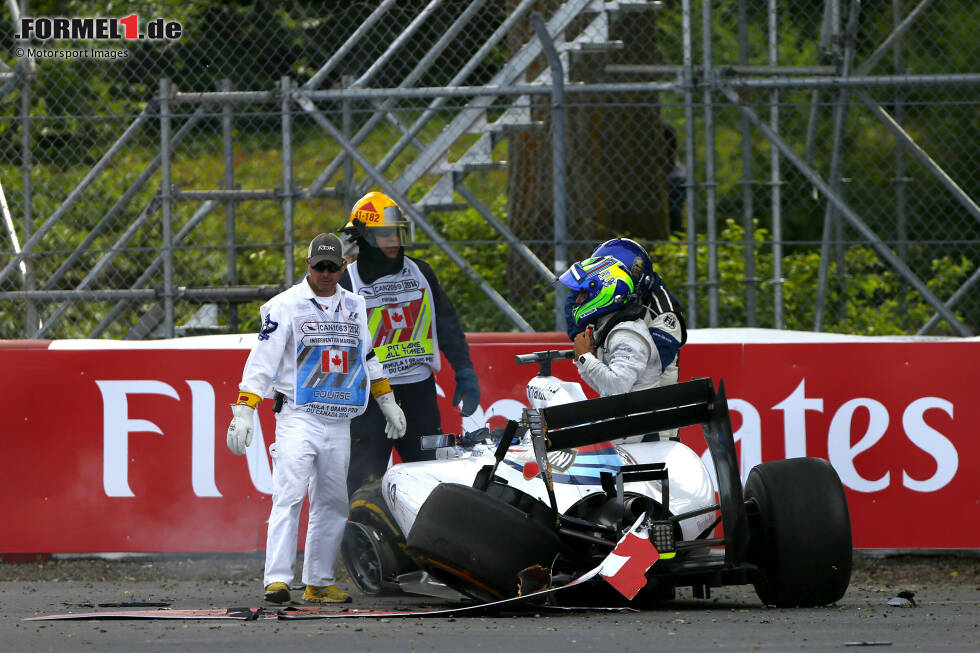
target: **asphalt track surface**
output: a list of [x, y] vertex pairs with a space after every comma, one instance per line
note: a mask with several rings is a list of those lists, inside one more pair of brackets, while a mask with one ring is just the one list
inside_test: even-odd
[[[713, 589], [711, 599], [692, 599], [688, 589], [681, 589], [677, 600], [643, 612], [581, 612], [556, 614], [541, 610], [504, 614], [418, 618], [371, 617], [286, 621], [266, 618], [252, 621], [148, 620], [22, 621], [32, 616], [113, 610], [98, 604], [166, 603], [170, 609], [261, 607], [261, 583], [250, 575], [260, 573], [262, 563], [254, 557], [223, 570], [226, 561], [204, 562], [205, 568], [218, 574], [198, 571], [201, 561], [190, 564], [149, 560], [122, 563], [98, 561], [81, 573], [77, 563], [0, 564], [0, 650], [5, 651], [273, 651], [287, 650], [376, 651], [540, 651], [761, 650], [873, 650], [974, 651], [980, 649], [980, 590], [977, 583], [978, 558], [920, 562], [913, 573], [896, 570], [881, 562], [857, 564], [849, 591], [839, 603], [818, 609], [778, 609], [761, 606], [751, 586]], [[355, 594], [353, 608], [390, 610], [444, 607], [457, 604], [423, 597], [392, 596], [372, 597], [357, 594], [349, 584], [341, 584]], [[914, 592], [915, 607], [889, 606], [888, 601], [902, 591]], [[188, 575], [224, 577], [195, 580]]]

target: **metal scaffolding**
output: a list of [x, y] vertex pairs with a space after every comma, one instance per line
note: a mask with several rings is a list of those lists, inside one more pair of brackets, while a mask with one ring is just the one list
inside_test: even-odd
[[[160, 336], [178, 335], [175, 302], [186, 300], [238, 303], [268, 298], [276, 286], [239, 286], [236, 223], [237, 206], [246, 201], [269, 200], [281, 203], [285, 286], [296, 281], [293, 250], [305, 240], [294, 233], [295, 205], [322, 197], [341, 198], [347, 203], [371, 186], [379, 187], [401, 205], [416, 227], [470, 279], [516, 330], [532, 331], [532, 323], [477, 271], [431, 221], [431, 214], [464, 204], [474, 209], [543, 280], [552, 280], [567, 264], [564, 109], [586, 94], [671, 94], [683, 105], [688, 317], [689, 326], [721, 327], [716, 113], [734, 108], [740, 113], [742, 209], [745, 265], [744, 294], [747, 326], [755, 326], [762, 287], [771, 286], [775, 328], [785, 327], [782, 212], [787, 165], [808, 181], [825, 201], [813, 330], [823, 329], [832, 262], [843, 269], [843, 224], [854, 230], [936, 312], [918, 331], [924, 334], [944, 320], [962, 337], [974, 334], [953, 309], [977, 282], [976, 272], [949, 298], [938, 297], [904, 260], [907, 166], [912, 159], [928, 170], [971, 216], [980, 221], [980, 208], [976, 200], [903, 128], [904, 94], [916, 88], [980, 87], [980, 73], [875, 75], [873, 71], [891, 52], [895, 69], [903, 71], [903, 39], [926, 14], [933, 0], [922, 0], [906, 15], [900, 0], [894, 2], [894, 28], [867, 59], [858, 62], [855, 45], [860, 18], [860, 0], [825, 0], [819, 42], [832, 65], [786, 66], [779, 64], [780, 2], [767, 0], [765, 64], [750, 64], [745, 0], [738, 0], [738, 64], [715, 63], [712, 2], [701, 3], [700, 52], [696, 51], [695, 8], [690, 0], [682, 0], [682, 62], [604, 67], [609, 80], [624, 74], [645, 76], [649, 81], [586, 83], [569, 79], [569, 54], [609, 38], [603, 31], [565, 40], [572, 21], [595, 9], [591, 0], [568, 0], [547, 19], [533, 15], [534, 34], [484, 86], [461, 85], [519, 20], [529, 18], [535, 2], [519, 1], [501, 25], [443, 87], [415, 86], [484, 3], [470, 3], [397, 86], [370, 87], [375, 74], [431, 15], [440, 1], [432, 0], [364, 73], [330, 90], [319, 86], [395, 2], [384, 0], [304, 85], [284, 76], [275, 89], [235, 92], [228, 81], [218, 90], [187, 92], [175, 88], [168, 78], [159, 79], [158, 93], [47, 219], [35, 229], [31, 211], [30, 76], [0, 70], [1, 94], [17, 85], [22, 92], [24, 192], [23, 243], [19, 246], [14, 221], [3, 202], [6, 227], [15, 246], [0, 272], [0, 288], [19, 272], [22, 290], [0, 290], [0, 301], [61, 304], [41, 321], [33, 308], [26, 319], [24, 337], [49, 337], [74, 301], [116, 301], [88, 337], [100, 337], [133, 301], [155, 301], [162, 307]], [[464, 184], [469, 176], [495, 167], [493, 148], [508, 134], [536, 125], [527, 107], [536, 96], [550, 101], [553, 211], [553, 260], [546, 264]], [[894, 161], [899, 247], [893, 248], [844, 197], [845, 127], [852, 97], [889, 131], [900, 145]], [[151, 123], [159, 124], [159, 153], [42, 286], [30, 277], [31, 260], [43, 240], [99, 176], [110, 174], [120, 152]], [[242, 190], [237, 184], [233, 162], [235, 106], [263, 104], [280, 113], [282, 169], [279, 188]], [[225, 288], [183, 288], [174, 265], [174, 253], [213, 210], [221, 208], [225, 218]], [[221, 118], [224, 170], [212, 189], [182, 189], [172, 179], [172, 156], [202, 119]], [[162, 239], [156, 257], [128, 289], [100, 289], [95, 282], [143, 225], [159, 219]], [[309, 118], [342, 148], [340, 153], [304, 188], [295, 183], [294, 121], [297, 114]], [[69, 291], [58, 287], [92, 244], [144, 188], [159, 182], [159, 189], [129, 227]], [[768, 188], [772, 220], [773, 262], [770, 279], [758, 277], [754, 236], [754, 184]], [[780, 110], [783, 93], [802, 90], [812, 91], [806, 147], [800, 155], [782, 133]], [[815, 125], [827, 94], [832, 97], [831, 161], [825, 175], [813, 163]], [[402, 137], [378, 162], [371, 161], [359, 148], [374, 128], [387, 121]], [[453, 100], [462, 106], [432, 140], [421, 141], [420, 133]], [[770, 144], [767, 175], [753, 168], [753, 132]], [[429, 102], [411, 125], [392, 108], [404, 99]], [[372, 102], [373, 112], [354, 133], [351, 102]], [[175, 230], [174, 206], [189, 202], [200, 204], [191, 219]], [[478, 138], [453, 164], [446, 155], [466, 133]], [[869, 88], [894, 91], [894, 108], [889, 111], [869, 93]], [[765, 92], [766, 118], [744, 98], [749, 91]], [[391, 164], [411, 147], [416, 151], [408, 165], [393, 175]], [[707, 280], [698, 282], [698, 248], [707, 250]], [[697, 314], [697, 290], [707, 289], [708, 316]], [[326, 102], [341, 106], [338, 126], [321, 107]], [[174, 112], [181, 106], [195, 107], [174, 131]], [[563, 328], [562, 301], [556, 296], [554, 328]], [[698, 166], [698, 121], [702, 121], [703, 158]], [[541, 56], [548, 65], [535, 75], [529, 67]], [[698, 240], [698, 219], [703, 219], [706, 240]], [[231, 312], [231, 329], [238, 329], [237, 312]], [[340, 171], [343, 175], [335, 187], [326, 186]], [[608, 6], [597, 14], [610, 21]], [[355, 179], [354, 165], [366, 176]]]

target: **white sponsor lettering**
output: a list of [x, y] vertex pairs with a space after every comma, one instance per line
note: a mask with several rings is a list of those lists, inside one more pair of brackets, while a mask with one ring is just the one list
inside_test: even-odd
[[806, 432], [805, 413], [808, 409], [823, 412], [823, 399], [808, 399], [805, 395], [805, 379], [803, 379], [794, 391], [783, 401], [772, 408], [784, 411], [784, 422], [785, 458], [806, 457]]
[[[134, 432], [153, 433], [166, 437], [165, 433], [153, 422], [142, 419], [130, 419], [128, 412], [128, 395], [153, 394], [181, 400], [174, 388], [165, 382], [154, 380], [96, 380], [103, 400], [103, 487], [107, 497], [135, 497], [129, 484], [129, 435]], [[209, 382], [200, 380], [186, 380], [191, 392], [191, 485], [195, 495], [201, 497], [221, 497], [215, 478], [215, 397], [213, 388]], [[266, 454], [261, 426], [256, 410], [254, 424], [253, 441], [246, 451], [249, 473], [253, 484], [258, 491], [268, 494], [272, 493], [271, 465]]]
[[[192, 404], [192, 487], [196, 496], [205, 497], [221, 497], [215, 483], [214, 461], [215, 453], [215, 403], [214, 390], [208, 382], [201, 380], [186, 380], [191, 390]], [[253, 431], [253, 442], [256, 435]]]
[[141, 419], [130, 419], [128, 412], [128, 394], [156, 394], [179, 400], [177, 393], [171, 386], [161, 381], [149, 380], [97, 380], [96, 383], [102, 395], [103, 401], [103, 485], [106, 495], [112, 497], [130, 497], [135, 496], [129, 485], [128, 467], [129, 457], [129, 433], [134, 432], [147, 432], [163, 435], [163, 431], [155, 423]]
[[[872, 449], [886, 436], [890, 422], [888, 407], [876, 399], [864, 397], [848, 400], [835, 411], [827, 432], [827, 456], [845, 486], [855, 491], [869, 493], [883, 490], [891, 484], [891, 472], [886, 470], [874, 479], [864, 478], [853, 462], [858, 455]], [[926, 479], [913, 478], [905, 469], [901, 469], [903, 486], [917, 492], [935, 492], [950, 484], [958, 470], [959, 459], [956, 447], [947, 436], [926, 423], [924, 414], [931, 409], [942, 410], [952, 419], [954, 412], [953, 403], [938, 397], [922, 397], [911, 402], [902, 412], [902, 428], [906, 438], [935, 461], [936, 471]], [[807, 456], [806, 411], [824, 412], [823, 398], [806, 397], [804, 379], [797, 386], [783, 401], [774, 405], [772, 409], [783, 411], [785, 458]], [[762, 428], [761, 416], [750, 402], [739, 399], [728, 399], [729, 410], [741, 414], [741, 424], [734, 434], [734, 442], [740, 446], [740, 476], [744, 483], [751, 468], [761, 462]], [[862, 423], [865, 417], [855, 418], [858, 413], [867, 414], [867, 425], [863, 434], [853, 443], [852, 428], [855, 421]], [[702, 453], [702, 459], [716, 484], [715, 472], [710, 451]]]
[[[926, 422], [928, 411], [940, 411], [952, 419], [954, 415], [954, 403], [939, 397], [922, 397], [914, 400], [901, 410], [902, 432], [909, 442], [935, 462], [935, 472], [912, 476], [900, 462], [891, 470], [877, 468], [877, 478], [865, 478], [854, 463], [859, 454], [870, 451], [886, 438], [891, 420], [889, 410], [882, 402], [870, 397], [858, 397], [845, 402], [834, 412], [827, 430], [827, 456], [846, 487], [859, 492], [879, 492], [890, 486], [893, 472], [901, 472], [901, 485], [912, 491], [925, 493], [939, 491], [953, 480], [959, 468], [959, 454], [950, 438]], [[172, 386], [162, 381], [144, 380], [96, 380], [103, 402], [103, 488], [108, 497], [134, 497], [129, 481], [129, 434], [157, 434], [174, 442], [184, 434], [168, 434], [152, 421], [129, 416], [129, 395], [158, 395], [180, 402], [180, 397]], [[190, 484], [195, 495], [201, 497], [221, 497], [215, 477], [216, 444], [224, 442], [224, 431], [216, 435], [215, 393], [210, 381], [185, 380], [190, 390], [191, 472]], [[807, 455], [806, 411], [824, 412], [823, 398], [805, 396], [805, 380], [801, 380], [794, 390], [771, 409], [782, 411], [786, 458]], [[740, 474], [743, 484], [750, 470], [762, 461], [763, 419], [756, 407], [746, 399], [728, 399], [729, 410], [741, 416], [741, 423], [733, 435], [739, 448]], [[271, 468], [257, 411], [253, 441], [246, 451], [249, 474], [256, 491], [272, 494]], [[526, 404], [511, 398], [501, 398], [462, 420], [464, 432], [483, 427], [492, 419], [519, 419]], [[553, 400], [556, 387], [564, 393], [567, 389], [542, 380], [528, 390], [534, 402]], [[702, 457], [712, 477], [715, 469], [706, 450]], [[348, 418], [345, 408], [329, 414], [335, 418]], [[852, 433], [855, 424], [866, 424], [863, 433]], [[315, 406], [308, 411], [326, 414], [321, 407]], [[437, 383], [437, 395], [446, 396]], [[568, 401], [583, 398], [569, 395]]]
[[903, 413], [902, 421], [904, 430], [910, 441], [931, 456], [936, 462], [937, 468], [934, 475], [922, 481], [913, 479], [903, 470], [903, 486], [918, 492], [932, 492], [940, 489], [949, 483], [955, 475], [958, 468], [958, 455], [955, 447], [945, 436], [925, 423], [923, 414], [928, 410], [934, 408], [944, 411], [951, 419], [953, 415], [953, 403], [937, 397], [923, 397], [912, 402]]
[[[831, 422], [828, 435], [828, 458], [845, 485], [859, 492], [872, 492], [884, 489], [889, 485], [890, 472], [885, 472], [879, 479], [871, 480], [863, 478], [854, 467], [853, 460], [859, 454], [869, 449], [881, 439], [887, 429], [888, 423], [888, 412], [884, 405], [874, 399], [866, 398], [857, 398], [845, 402], [835, 414]], [[856, 444], [851, 445], [851, 427], [854, 414], [861, 407], [869, 412], [869, 422], [865, 432]]]

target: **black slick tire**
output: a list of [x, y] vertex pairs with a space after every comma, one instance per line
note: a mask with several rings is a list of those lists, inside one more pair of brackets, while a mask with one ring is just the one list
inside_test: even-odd
[[505, 492], [517, 496], [516, 503], [526, 504], [524, 510], [484, 491], [460, 484], [443, 483], [433, 490], [421, 508], [407, 540], [407, 549], [418, 565], [451, 587], [479, 600], [494, 600], [514, 596], [518, 593], [519, 571], [536, 564], [550, 568], [556, 557], [566, 548], [553, 526], [541, 517], [551, 513], [547, 506], [523, 493]]
[[395, 589], [395, 581], [399, 575], [418, 569], [405, 550], [405, 539], [397, 523], [391, 515], [381, 494], [381, 482], [373, 482], [357, 490], [351, 497], [349, 517], [341, 547], [341, 557], [353, 582], [365, 594], [378, 594], [387, 589]]
[[852, 552], [851, 526], [844, 489], [838, 475], [828, 461], [818, 458], [795, 458], [762, 463], [751, 470], [745, 485], [744, 496], [750, 506], [750, 541], [747, 559], [763, 572], [752, 582], [762, 603], [779, 607], [808, 607], [830, 604], [844, 596], [850, 580]]

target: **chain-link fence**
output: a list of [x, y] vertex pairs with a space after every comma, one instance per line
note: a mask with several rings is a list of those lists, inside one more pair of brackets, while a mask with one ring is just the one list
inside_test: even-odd
[[[75, 2], [68, 20], [45, 3], [9, 3], [0, 84], [0, 182], [5, 202], [0, 242], [0, 338], [147, 337], [256, 330], [258, 303], [303, 276], [306, 245], [315, 233], [341, 228], [354, 201], [367, 190], [382, 190], [401, 203], [417, 226], [414, 254], [432, 263], [468, 330], [558, 329], [554, 275], [604, 239], [627, 234], [649, 247], [660, 275], [684, 302], [692, 326], [748, 326], [869, 333], [973, 334], [980, 319], [980, 217], [976, 153], [980, 151], [980, 49], [974, 36], [980, 22], [971, 0], [754, 0], [597, 2], [593, 0], [384, 0], [379, 3], [137, 3], [129, 16], [107, 17], [98, 3]], [[109, 39], [87, 40], [103, 24]]]

